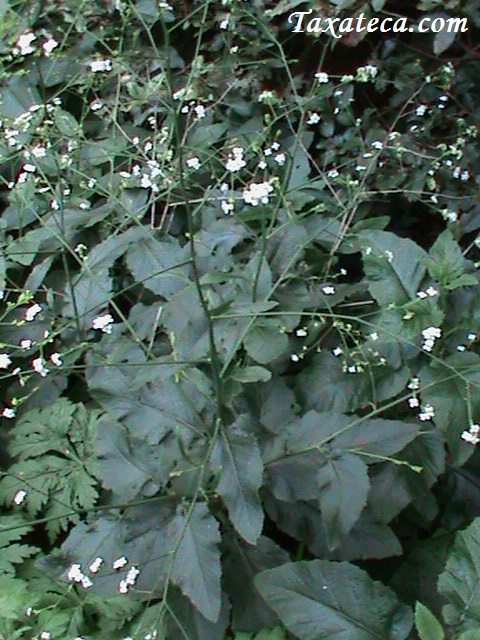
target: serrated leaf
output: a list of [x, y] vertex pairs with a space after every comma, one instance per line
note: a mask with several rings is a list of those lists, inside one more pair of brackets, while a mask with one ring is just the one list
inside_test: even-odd
[[450, 230], [446, 229], [440, 234], [435, 242], [430, 249], [426, 264], [431, 277], [438, 281], [440, 284], [448, 289], [452, 289], [465, 284], [472, 284], [477, 284], [477, 280], [471, 275], [465, 279], [462, 278], [465, 268], [466, 262], [461, 249]]
[[288, 339], [287, 335], [281, 332], [281, 326], [278, 320], [274, 319], [258, 319], [248, 333], [244, 340], [244, 346], [248, 354], [257, 362], [261, 364], [267, 364], [275, 360], [285, 353], [288, 345]]
[[339, 545], [342, 539], [350, 532], [366, 504], [369, 488], [367, 465], [357, 456], [347, 453], [334, 458], [328, 459], [318, 472], [319, 490], [318, 498], [324, 522], [329, 548], [334, 549]]
[[401, 238], [391, 232], [375, 230], [361, 232], [358, 237], [358, 243], [362, 249], [364, 270], [370, 291], [377, 302], [383, 307], [392, 304], [401, 305], [415, 298], [426, 271], [424, 261], [426, 254], [424, 250], [411, 240], [407, 238]]
[[415, 605], [414, 615], [415, 625], [421, 640], [444, 640], [445, 634], [441, 624], [430, 610], [418, 600]]
[[276, 612], [286, 627], [301, 640], [344, 640], [405, 640], [412, 626], [412, 613], [409, 607], [400, 603], [393, 592], [382, 584], [371, 579], [366, 572], [353, 565], [322, 560], [308, 562], [290, 563], [262, 573], [255, 578], [255, 584], [261, 595]]
[[262, 483], [263, 465], [258, 446], [254, 435], [246, 430], [248, 426], [248, 416], [244, 415], [238, 418], [235, 424], [226, 428], [217, 440], [212, 456], [212, 466], [220, 478], [216, 490], [223, 499], [228, 510], [230, 519], [235, 528], [244, 539], [251, 544], [255, 544], [262, 531], [264, 515], [258, 491]]
[[190, 510], [185, 507], [179, 507], [176, 515], [170, 524], [168, 530], [169, 547], [175, 549], [171, 577], [172, 582], [176, 584], [206, 619], [214, 622], [218, 620], [221, 608], [220, 567], [220, 552], [219, 548], [220, 538], [218, 523], [209, 512], [207, 506], [203, 503], [198, 503]]
[[442, 613], [446, 623], [454, 627], [458, 631], [465, 631], [480, 626], [480, 600], [478, 596], [480, 588], [480, 518], [476, 518], [464, 531], [457, 533], [453, 547], [450, 551], [444, 572], [440, 576], [438, 582], [438, 591], [448, 599], [449, 603], [443, 607]]

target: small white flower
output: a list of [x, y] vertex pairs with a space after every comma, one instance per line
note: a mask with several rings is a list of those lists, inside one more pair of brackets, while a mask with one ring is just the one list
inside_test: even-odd
[[472, 341], [476, 340], [477, 339], [477, 335], [478, 334], [471, 332], [467, 334], [467, 340]]
[[290, 354], [292, 355], [290, 357], [291, 361], [296, 363], [300, 361], [300, 359], [299, 355], [295, 354]]
[[319, 73], [315, 73], [315, 78], [317, 78], [318, 82], [321, 83], [328, 83], [329, 81], [329, 77], [328, 73], [324, 72], [317, 72]]
[[12, 361], [7, 353], [1, 353], [0, 356], [0, 369], [6, 369], [10, 365]]
[[51, 639], [51, 635], [50, 632], [46, 631], [42, 631], [39, 636], [40, 640], [49, 640]]
[[419, 407], [419, 401], [417, 397], [415, 396], [408, 398], [408, 403], [411, 408], [415, 408]]
[[95, 73], [98, 72], [107, 72], [112, 70], [112, 61], [109, 59], [97, 58], [99, 59], [91, 60], [89, 63], [91, 71]]
[[18, 506], [19, 505], [23, 502], [27, 494], [28, 493], [24, 490], [18, 490], [15, 494], [13, 498], [13, 503]]
[[30, 44], [38, 38], [36, 36], [30, 29], [19, 36], [15, 44], [17, 46], [13, 53], [18, 53], [21, 55], [26, 55], [34, 52], [34, 48]]
[[63, 363], [63, 361], [59, 353], [53, 353], [52, 355], [51, 353], [50, 359], [53, 364], [57, 366], [61, 366]]
[[88, 568], [91, 573], [97, 573], [99, 570], [104, 560], [100, 557], [96, 557], [89, 566]]
[[327, 177], [331, 179], [337, 178], [339, 174], [338, 170], [334, 169], [332, 169], [327, 172]]
[[354, 374], [357, 373], [357, 369], [356, 365], [349, 365], [347, 368], [348, 373]]
[[460, 178], [463, 181], [468, 181], [470, 177], [470, 174], [468, 170], [466, 170], [462, 172]]
[[471, 430], [466, 430], [462, 432], [461, 437], [463, 440], [474, 445], [478, 444], [480, 442], [480, 438], [476, 433], [472, 433]]
[[321, 118], [319, 114], [315, 112], [311, 112], [308, 117], [306, 123], [310, 125], [318, 124], [320, 122]]
[[414, 390], [418, 390], [420, 387], [420, 381], [418, 377], [415, 377], [411, 379], [407, 386], [409, 389]]
[[299, 337], [306, 337], [308, 334], [307, 330], [304, 328], [300, 328], [296, 330], [296, 336]]
[[125, 580], [126, 581], [128, 585], [133, 586], [135, 583], [140, 571], [136, 566], [132, 566], [127, 573]]
[[52, 51], [57, 47], [59, 43], [52, 37], [49, 37], [42, 45], [43, 50], [45, 54], [47, 57], [51, 55]]
[[69, 568], [67, 572], [66, 576], [69, 581], [79, 582], [83, 579], [83, 574], [81, 570], [81, 565], [77, 563], [73, 563]]
[[204, 106], [200, 104], [194, 107], [195, 114], [196, 112], [197, 119], [201, 119], [205, 117], [206, 115], [206, 110]]
[[430, 420], [435, 416], [435, 412], [434, 407], [430, 404], [426, 404], [422, 409], [421, 413], [418, 416], [421, 421], [425, 421]]
[[381, 150], [383, 147], [383, 143], [380, 141], [376, 141], [372, 142], [372, 147], [378, 150]]
[[103, 108], [104, 104], [101, 100], [94, 100], [90, 105], [91, 110], [95, 112]]
[[326, 295], [334, 295], [335, 293], [335, 287], [329, 285], [327, 286], [322, 287], [322, 292]]
[[283, 153], [279, 153], [281, 154], [277, 154], [274, 158], [274, 161], [281, 166], [286, 163], [286, 155]]
[[115, 570], [119, 569], [125, 566], [128, 562], [127, 557], [123, 556], [113, 561], [115, 562], [112, 563], [112, 568]]
[[5, 407], [2, 412], [2, 415], [4, 418], [11, 419], [15, 417], [15, 411], [13, 408], [9, 407]]
[[114, 321], [113, 317], [109, 314], [105, 314], [105, 315], [94, 318], [92, 322], [92, 328], [96, 330], [98, 329], [105, 333], [112, 334], [112, 326], [111, 326]]
[[225, 165], [225, 169], [233, 173], [241, 169], [246, 166], [246, 162], [243, 157], [244, 152], [243, 148], [239, 147], [234, 147], [229, 155], [228, 159]]
[[226, 18], [220, 22], [219, 27], [220, 29], [225, 30], [228, 28], [229, 21], [229, 17]]
[[337, 357], [342, 354], [343, 354], [343, 350], [342, 348], [337, 346], [332, 350], [332, 354], [336, 357]]
[[128, 593], [129, 586], [125, 579], [123, 579], [119, 581], [118, 589], [120, 594], [124, 594]]
[[460, 352], [464, 352], [466, 350], [466, 346], [461, 344], [458, 344], [457, 347], [457, 351]]
[[245, 203], [253, 206], [257, 206], [261, 203], [266, 205], [269, 201], [269, 196], [272, 191], [273, 193], [273, 186], [267, 181], [260, 183], [252, 183], [244, 190], [243, 195], [243, 199]]
[[378, 340], [379, 336], [380, 335], [376, 332], [372, 332], [369, 336], [370, 339], [374, 341]]
[[32, 361], [32, 367], [36, 373], [37, 373], [42, 377], [46, 377], [46, 376], [49, 372], [49, 370], [45, 367], [44, 360], [42, 357], [38, 357]]
[[42, 311], [42, 307], [39, 304], [35, 303], [35, 304], [28, 308], [25, 312], [25, 320], [28, 322], [33, 321], [36, 315]]
[[87, 589], [94, 585], [93, 584], [92, 580], [87, 576], [85, 575], [83, 575], [80, 581], [81, 585], [86, 589]]
[[258, 164], [258, 168], [261, 170], [263, 170], [267, 167], [267, 163], [263, 160], [261, 160]]
[[194, 157], [187, 159], [186, 162], [187, 166], [192, 169], [197, 170], [199, 169], [201, 165], [200, 161], [198, 157], [194, 156]]
[[427, 106], [422, 104], [417, 107], [415, 112], [417, 116], [421, 117], [424, 116], [427, 110]]

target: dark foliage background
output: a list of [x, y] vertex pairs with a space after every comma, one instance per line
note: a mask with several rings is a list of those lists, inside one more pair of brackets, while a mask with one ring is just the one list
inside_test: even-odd
[[[0, 637], [12, 639], [339, 640], [473, 640], [480, 637], [480, 490], [478, 444], [480, 437], [479, 279], [479, 0], [347, 1], [179, 0], [28, 1], [4, 0], [0, 2], [0, 200], [0, 341], [1, 396]], [[341, 40], [324, 33], [293, 33], [288, 15], [312, 9], [314, 16], [408, 19], [409, 33], [347, 33]], [[415, 26], [423, 18], [467, 18], [468, 31], [419, 34]]]

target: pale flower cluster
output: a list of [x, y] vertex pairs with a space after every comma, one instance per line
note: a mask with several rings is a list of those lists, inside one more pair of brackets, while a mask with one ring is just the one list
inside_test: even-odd
[[266, 181], [260, 183], [252, 183], [244, 190], [243, 194], [243, 198], [246, 204], [250, 204], [253, 206], [257, 206], [261, 203], [262, 204], [268, 204], [270, 195], [273, 191], [273, 187], [270, 182]]

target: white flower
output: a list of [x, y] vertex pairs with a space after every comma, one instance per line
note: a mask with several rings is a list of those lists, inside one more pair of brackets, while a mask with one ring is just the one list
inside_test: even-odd
[[334, 295], [335, 293], [335, 287], [333, 286], [326, 286], [322, 287], [322, 292], [326, 295]]
[[96, 330], [99, 329], [105, 333], [112, 334], [112, 328], [111, 326], [114, 321], [113, 317], [109, 314], [105, 314], [105, 315], [94, 318], [92, 322], [92, 328]]
[[359, 82], [367, 82], [374, 79], [378, 73], [378, 68], [373, 65], [366, 65], [358, 68], [356, 72], [355, 80]]
[[372, 147], [378, 150], [381, 150], [383, 147], [383, 143], [380, 141], [376, 141], [372, 142]]
[[27, 494], [28, 493], [24, 490], [18, 490], [15, 494], [13, 498], [13, 503], [16, 505], [20, 505], [24, 500]]
[[339, 174], [338, 170], [334, 169], [332, 169], [327, 172], [327, 177], [331, 179], [337, 178]]
[[430, 286], [426, 289], [426, 293], [429, 297], [433, 297], [438, 295], [439, 294], [438, 290], [433, 287], [434, 286]]
[[89, 577], [85, 575], [83, 575], [81, 581], [80, 581], [82, 585], [85, 589], [89, 588], [94, 585], [93, 584], [93, 583]]
[[32, 361], [32, 367], [36, 373], [37, 373], [42, 377], [46, 377], [46, 376], [49, 372], [49, 370], [45, 367], [44, 360], [42, 357], [38, 357]]
[[263, 160], [258, 163], [258, 168], [261, 170], [263, 170], [267, 167], [267, 163]]
[[40, 640], [50, 640], [51, 636], [50, 632], [46, 631], [42, 631], [39, 636]]
[[321, 83], [328, 83], [329, 81], [329, 77], [328, 73], [324, 72], [317, 72], [319, 73], [315, 73], [315, 78], [317, 78], [318, 82]]
[[232, 172], [232, 173], [238, 171], [246, 166], [246, 162], [243, 157], [244, 152], [243, 148], [239, 147], [234, 147], [229, 155], [227, 162], [225, 166], [226, 170]]
[[415, 112], [417, 116], [421, 117], [424, 116], [427, 110], [427, 106], [422, 104], [417, 107]]
[[467, 334], [467, 340], [472, 341], [476, 340], [477, 339], [477, 335], [478, 334], [471, 332]]
[[94, 100], [91, 104], [90, 106], [91, 110], [95, 112], [103, 108], [104, 104], [101, 100]]
[[377, 332], [372, 332], [369, 336], [369, 338], [373, 341], [374, 341], [378, 340], [379, 336]]
[[229, 21], [229, 17], [226, 18], [220, 22], [219, 28], [223, 30], [226, 30], [228, 27]]
[[21, 55], [26, 55], [34, 52], [34, 47], [31, 46], [31, 43], [37, 39], [34, 33], [30, 29], [19, 36], [16, 42], [16, 48], [13, 53], [18, 53]]
[[42, 47], [44, 52], [47, 57], [50, 56], [51, 52], [57, 47], [59, 43], [52, 37], [50, 37], [43, 43]]
[[197, 119], [201, 119], [205, 117], [206, 115], [206, 110], [204, 106], [200, 104], [194, 107], [195, 114], [196, 112]]
[[8, 354], [4, 353], [0, 353], [0, 368], [2, 369], [6, 369], [11, 364], [11, 360]]
[[464, 430], [461, 435], [461, 438], [465, 441], [474, 445], [478, 444], [480, 441], [480, 436], [478, 435], [480, 430], [480, 426], [476, 424], [472, 424], [468, 430]]
[[98, 58], [89, 62], [90, 68], [92, 72], [104, 72], [112, 70], [112, 61], [109, 59]]
[[317, 124], [320, 122], [321, 118], [319, 114], [315, 112], [311, 112], [309, 115], [307, 120], [306, 123], [310, 125]]
[[91, 573], [97, 573], [101, 566], [104, 560], [100, 557], [96, 557], [89, 566], [88, 568]]
[[422, 412], [418, 416], [421, 421], [425, 421], [430, 420], [435, 416], [435, 412], [434, 408], [431, 404], [427, 404], [422, 408]]
[[441, 336], [441, 328], [439, 327], [435, 327], [431, 326], [426, 329], [422, 330], [422, 336], [426, 339], [433, 339], [440, 338]]
[[125, 580], [127, 584], [133, 586], [135, 583], [140, 571], [136, 566], [132, 566], [127, 573]]
[[4, 408], [2, 412], [2, 416], [8, 419], [11, 419], [15, 417], [15, 411], [13, 408], [7, 407], [5, 408]]
[[42, 311], [42, 307], [39, 304], [35, 303], [35, 304], [28, 308], [25, 312], [25, 320], [28, 322], [33, 321], [36, 315]]
[[292, 355], [290, 357], [291, 361], [296, 363], [300, 361], [300, 359], [299, 355], [295, 354], [290, 354]]
[[273, 186], [267, 181], [260, 183], [252, 183], [244, 190], [243, 194], [243, 198], [246, 204], [251, 204], [252, 206], [256, 206], [261, 203], [266, 205], [269, 201], [269, 196], [272, 191], [273, 193]]
[[337, 357], [342, 354], [343, 354], [343, 349], [340, 347], [336, 347], [332, 350], [332, 354], [336, 357]]
[[296, 330], [296, 336], [299, 337], [306, 337], [308, 334], [307, 330], [304, 328], [300, 328]]
[[275, 161], [281, 166], [285, 163], [286, 159], [286, 155], [283, 153], [279, 153], [281, 154], [277, 154], [274, 158], [274, 162]]
[[415, 396], [408, 398], [408, 403], [411, 408], [415, 408], [419, 407], [419, 401], [417, 397]]
[[418, 377], [415, 377], [411, 379], [407, 386], [409, 389], [414, 390], [418, 390], [420, 387], [420, 381]]
[[67, 572], [66, 576], [69, 581], [79, 582], [83, 579], [83, 574], [81, 570], [81, 565], [77, 563], [73, 563], [69, 568]]
[[201, 165], [200, 161], [198, 157], [195, 156], [186, 160], [186, 163], [189, 168], [194, 168], [192, 169], [197, 170], [199, 169]]
[[59, 353], [52, 353], [50, 357], [51, 362], [57, 366], [61, 366], [63, 363], [63, 361]]
[[128, 562], [127, 557], [123, 556], [113, 561], [115, 562], [112, 563], [112, 568], [115, 570], [119, 569], [125, 566]]

